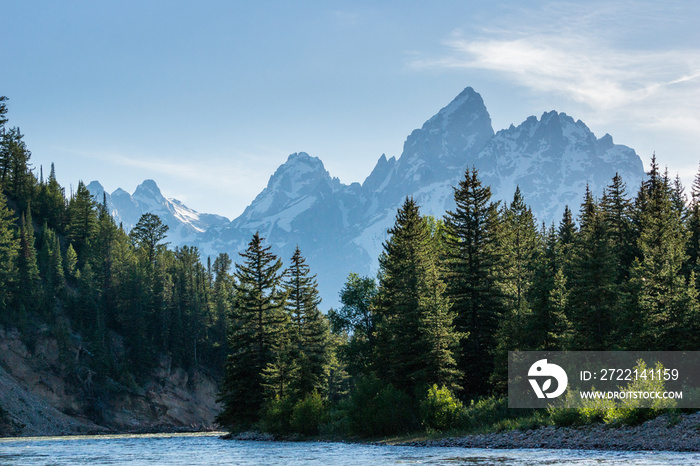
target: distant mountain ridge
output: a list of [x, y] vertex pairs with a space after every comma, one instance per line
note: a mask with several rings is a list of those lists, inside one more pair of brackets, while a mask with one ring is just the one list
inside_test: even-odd
[[155, 181], [149, 179], [138, 185], [132, 195], [120, 188], [110, 194], [105, 192], [104, 187], [97, 181], [93, 181], [86, 186], [97, 202], [102, 203], [105, 196], [106, 197], [108, 209], [117, 224], [121, 224], [127, 231], [131, 230], [144, 213], [152, 213], [158, 215], [164, 223], [169, 226], [168, 239], [173, 245], [190, 244], [196, 241], [198, 235], [204, 232], [213, 226], [226, 224], [230, 222], [228, 218], [213, 214], [201, 214], [188, 207], [176, 199], [169, 199], [164, 197]]
[[[223, 217], [195, 212], [178, 201], [164, 198], [153, 180], [146, 181], [131, 195], [120, 189], [108, 196], [108, 205], [113, 216], [128, 229], [147, 211], [157, 214], [170, 226], [169, 240], [173, 246], [188, 244], [198, 246], [205, 256], [227, 251], [235, 262], [257, 230], [282, 259], [287, 261], [298, 244], [317, 276], [325, 308], [337, 305], [337, 295], [350, 271], [365, 275], [376, 274], [378, 256], [388, 228], [393, 224], [397, 208], [406, 196], [414, 196], [423, 213], [439, 217], [454, 206], [452, 187], [461, 180], [468, 165], [476, 167], [484, 184], [491, 186], [494, 199], [510, 202], [517, 185], [540, 222], [558, 222], [567, 204], [576, 212], [582, 200], [587, 184], [595, 195], [600, 195], [617, 172], [633, 191], [645, 176], [642, 161], [632, 148], [614, 144], [610, 134], [597, 138], [584, 123], [557, 111], [545, 112], [540, 119], [532, 116], [519, 125], [494, 132], [489, 114], [480, 95], [468, 87], [420, 128], [409, 134], [399, 159], [382, 155], [364, 182], [345, 185], [328, 173], [321, 160], [302, 152], [292, 154], [272, 175], [266, 187], [239, 217], [230, 222]], [[101, 202], [103, 189], [94, 181], [87, 187]]]

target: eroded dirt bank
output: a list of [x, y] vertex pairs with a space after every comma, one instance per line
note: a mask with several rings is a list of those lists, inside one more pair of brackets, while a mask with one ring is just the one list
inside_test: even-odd
[[98, 388], [95, 381], [97, 377], [83, 362], [84, 351], [78, 342], [72, 341], [61, 353], [57, 341], [48, 331], [36, 338], [34, 348], [27, 348], [17, 331], [0, 328], [0, 436], [28, 436], [96, 433], [213, 430], [215, 417], [219, 410], [216, 400], [217, 385], [210, 375], [198, 370], [187, 371], [171, 366], [169, 358], [162, 358], [157, 368], [139, 385], [133, 384], [129, 387], [112, 380], [103, 381]]

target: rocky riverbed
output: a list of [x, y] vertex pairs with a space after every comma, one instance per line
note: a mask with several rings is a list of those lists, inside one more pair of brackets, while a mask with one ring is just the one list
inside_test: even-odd
[[699, 413], [674, 415], [665, 414], [638, 426], [609, 427], [604, 425], [596, 425], [577, 427], [560, 427], [548, 426], [525, 431], [518, 430], [505, 432], [473, 435], [458, 437], [406, 442], [401, 445], [433, 447], [458, 447], [504, 449], [527, 448], [595, 450], [641, 451], [700, 451], [700, 411]]

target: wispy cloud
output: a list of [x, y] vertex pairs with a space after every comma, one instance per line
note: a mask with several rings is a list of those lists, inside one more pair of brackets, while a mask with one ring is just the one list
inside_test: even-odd
[[700, 44], [697, 40], [697, 19], [700, 14], [700, 3], [686, 1], [672, 4], [641, 0], [595, 1], [589, 2], [534, 2], [523, 7], [511, 7], [476, 26], [453, 31], [442, 43], [442, 48], [430, 54], [412, 54], [408, 65], [415, 69], [454, 70], [504, 81], [526, 90], [533, 100], [544, 102], [560, 110], [572, 113], [600, 131], [611, 132], [623, 143], [633, 146], [641, 156], [647, 157], [656, 151], [664, 154], [672, 172], [679, 172], [687, 183], [696, 169], [700, 136]]
[[465, 39], [456, 34], [444, 43], [448, 52], [439, 58], [424, 58], [415, 60], [412, 65], [416, 67], [477, 69], [495, 72], [512, 81], [536, 91], [560, 93], [573, 100], [598, 110], [610, 110], [657, 98], [677, 91], [680, 84], [685, 84], [683, 94], [700, 90], [700, 50], [672, 51], [649, 51], [617, 50], [586, 37], [543, 34], [513, 39]]

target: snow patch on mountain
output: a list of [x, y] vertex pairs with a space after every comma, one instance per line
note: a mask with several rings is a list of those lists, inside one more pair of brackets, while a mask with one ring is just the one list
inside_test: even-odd
[[168, 239], [173, 245], [180, 245], [197, 240], [197, 236], [212, 227], [227, 224], [231, 221], [223, 216], [211, 214], [202, 214], [188, 207], [183, 203], [176, 199], [165, 198], [154, 180], [146, 180], [138, 186], [132, 195], [120, 188], [110, 194], [106, 193], [102, 185], [95, 180], [86, 186], [97, 202], [101, 204], [106, 197], [108, 210], [114, 218], [116, 223], [120, 225], [128, 232], [136, 225], [143, 214], [150, 213], [158, 215], [163, 223], [169, 226]]

